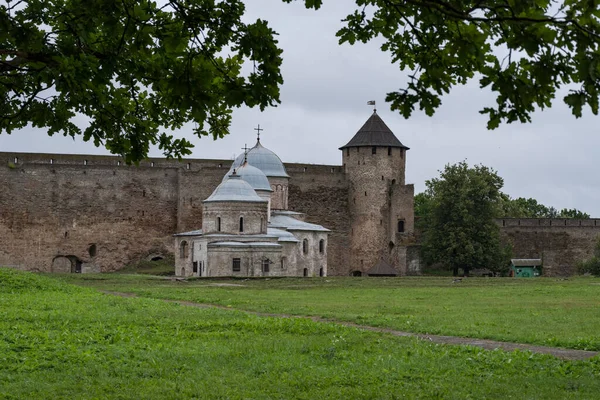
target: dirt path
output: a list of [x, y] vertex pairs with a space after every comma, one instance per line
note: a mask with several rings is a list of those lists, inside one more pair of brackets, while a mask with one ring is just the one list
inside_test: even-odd
[[[368, 331], [387, 333], [395, 336], [408, 337], [416, 337], [423, 340], [441, 344], [474, 346], [489, 350], [501, 349], [507, 351], [522, 350], [542, 354], [548, 354], [566, 360], [585, 360], [600, 355], [600, 352], [594, 351], [577, 350], [527, 344], [505, 342], [483, 339], [449, 336], [422, 334], [402, 331], [386, 328], [382, 328], [317, 317], [267, 313], [257, 312], [211, 304], [206, 304], [177, 300], [161, 299], [166, 302], [177, 303], [186, 306], [201, 308], [215, 308], [229, 310], [239, 311], [254, 315], [267, 317], [290, 318], [303, 318], [312, 320], [316, 322], [333, 323]], [[137, 294], [107, 291], [102, 291], [103, 293], [123, 297], [138, 297]]]

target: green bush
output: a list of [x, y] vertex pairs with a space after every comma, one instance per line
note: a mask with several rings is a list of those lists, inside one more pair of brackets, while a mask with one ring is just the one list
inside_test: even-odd
[[590, 259], [583, 261], [578, 264], [578, 269], [579, 273], [584, 274], [588, 273], [595, 276], [600, 276], [600, 236], [597, 240], [594, 250], [594, 255]]

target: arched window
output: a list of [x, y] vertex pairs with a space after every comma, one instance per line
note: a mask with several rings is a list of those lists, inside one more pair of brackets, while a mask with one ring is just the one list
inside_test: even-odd
[[405, 231], [404, 222], [406, 221], [402, 220], [398, 220], [397, 229], [398, 229], [398, 233], [403, 233]]
[[217, 217], [217, 231], [220, 232], [221, 230], [221, 217]]
[[282, 257], [280, 261], [281, 269], [284, 270], [286, 266], [286, 257]]
[[303, 242], [303, 253], [306, 254], [308, 253], [308, 239], [304, 239]]
[[240, 217], [239, 222], [239, 230], [240, 232], [244, 232], [244, 218], [242, 217]]
[[183, 241], [180, 245], [180, 258], [187, 258], [188, 256], [188, 245], [187, 241]]
[[324, 239], [321, 239], [319, 242], [319, 253], [324, 253], [325, 247], [325, 243]]

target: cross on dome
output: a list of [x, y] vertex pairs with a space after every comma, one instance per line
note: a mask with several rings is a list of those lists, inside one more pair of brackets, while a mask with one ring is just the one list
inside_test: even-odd
[[253, 129], [257, 131], [257, 141], [260, 142], [260, 132], [264, 130], [265, 129], [260, 128], [260, 124], [258, 124], [257, 128], [255, 128]]
[[247, 144], [245, 144], [244, 148], [241, 149], [244, 150], [244, 163], [248, 162], [247, 161], [247, 157], [248, 151], [249, 150], [247, 146]]

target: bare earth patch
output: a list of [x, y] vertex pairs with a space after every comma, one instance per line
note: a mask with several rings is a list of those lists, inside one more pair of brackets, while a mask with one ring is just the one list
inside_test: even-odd
[[[259, 316], [285, 318], [307, 318], [317, 322], [321, 322], [334, 323], [359, 329], [390, 334], [395, 336], [408, 337], [416, 337], [420, 339], [440, 344], [472, 346], [482, 348], [486, 350], [493, 350], [500, 349], [506, 351], [512, 351], [519, 350], [542, 354], [548, 354], [566, 360], [585, 360], [600, 355], [600, 352], [594, 351], [579, 350], [527, 344], [505, 342], [483, 339], [448, 336], [421, 334], [390, 329], [357, 324], [318, 317], [300, 316], [256, 312], [211, 304], [204, 304], [185, 301], [162, 299], [166, 302], [177, 303], [186, 306], [202, 308], [215, 308], [240, 311]], [[137, 297], [137, 294], [108, 291], [102, 291], [103, 293], [122, 297]], [[210, 286], [244, 286], [244, 285], [221, 283], [215, 283]]]

